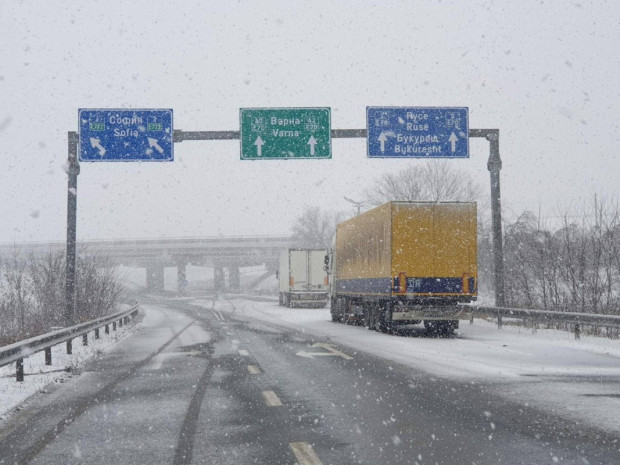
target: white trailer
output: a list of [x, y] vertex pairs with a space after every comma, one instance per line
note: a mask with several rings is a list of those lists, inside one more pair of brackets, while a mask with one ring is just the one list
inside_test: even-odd
[[328, 299], [328, 276], [324, 266], [325, 258], [327, 251], [323, 249], [316, 250], [300, 249], [287, 249], [280, 254], [279, 267], [279, 304], [289, 307], [313, 307], [320, 308], [326, 306]]

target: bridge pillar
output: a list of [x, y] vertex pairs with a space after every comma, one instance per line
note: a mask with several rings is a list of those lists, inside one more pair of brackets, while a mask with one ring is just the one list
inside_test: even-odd
[[161, 265], [154, 265], [146, 268], [146, 281], [147, 289], [152, 290], [158, 290], [156, 291], [164, 290], [164, 267]]
[[240, 288], [240, 274], [239, 267], [237, 266], [230, 266], [229, 268], [228, 266], [229, 274], [229, 288], [232, 290], [239, 290]]
[[216, 292], [220, 292], [224, 291], [225, 287], [225, 282], [224, 271], [223, 267], [219, 266], [214, 267], [214, 288]]
[[188, 287], [187, 275], [186, 271], [187, 265], [187, 261], [178, 260], [176, 264], [177, 270], [177, 293], [180, 295], [187, 295], [188, 291], [187, 287]]

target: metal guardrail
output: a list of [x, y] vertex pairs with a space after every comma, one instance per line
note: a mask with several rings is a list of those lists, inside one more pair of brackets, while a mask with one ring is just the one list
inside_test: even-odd
[[67, 354], [72, 354], [72, 339], [82, 336], [83, 345], [88, 345], [88, 333], [94, 330], [95, 334], [95, 339], [99, 339], [99, 332], [100, 328], [105, 327], [105, 333], [109, 335], [109, 326], [112, 325], [114, 331], [116, 330], [117, 320], [120, 326], [138, 313], [139, 305], [136, 304], [129, 309], [108, 316], [93, 320], [70, 327], [57, 330], [38, 336], [31, 338], [6, 346], [0, 348], [0, 368], [16, 362], [16, 381], [24, 381], [23, 359], [40, 351], [45, 351], [45, 361], [46, 365], [52, 365], [52, 357], [51, 348], [56, 345], [65, 342], [67, 343]]
[[489, 316], [497, 319], [499, 328], [501, 327], [503, 318], [507, 318], [522, 319], [534, 324], [541, 323], [565, 323], [574, 325], [575, 331], [575, 338], [579, 340], [580, 334], [581, 326], [608, 327], [620, 327], [620, 315], [610, 315], [583, 313], [550, 311], [496, 307], [474, 306], [472, 309], [473, 317], [485, 316]]

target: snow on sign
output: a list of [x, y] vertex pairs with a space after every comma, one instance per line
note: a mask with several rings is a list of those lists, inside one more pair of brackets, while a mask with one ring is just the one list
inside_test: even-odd
[[370, 158], [469, 158], [468, 131], [468, 107], [453, 108], [443, 107], [367, 107], [367, 153]]
[[79, 161], [84, 162], [164, 161], [173, 161], [173, 109], [80, 109], [78, 113], [79, 119]]
[[331, 112], [329, 108], [241, 108], [240, 116], [241, 160], [277, 159], [314, 159], [318, 158], [327, 159], [331, 158]]

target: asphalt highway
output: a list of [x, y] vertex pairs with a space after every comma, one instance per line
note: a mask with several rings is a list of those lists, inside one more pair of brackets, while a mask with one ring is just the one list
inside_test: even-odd
[[461, 382], [442, 379], [372, 354], [372, 349], [356, 351], [327, 338], [319, 338], [269, 323], [237, 320], [234, 313], [195, 307], [186, 302], [162, 301], [144, 303], [145, 321], [133, 335], [85, 366], [79, 376], [32, 399], [0, 426], [0, 464], [210, 464], [227, 465], [264, 464], [336, 465], [361, 464], [620, 464], [620, 437], [493, 395], [486, 384], [473, 381]]

